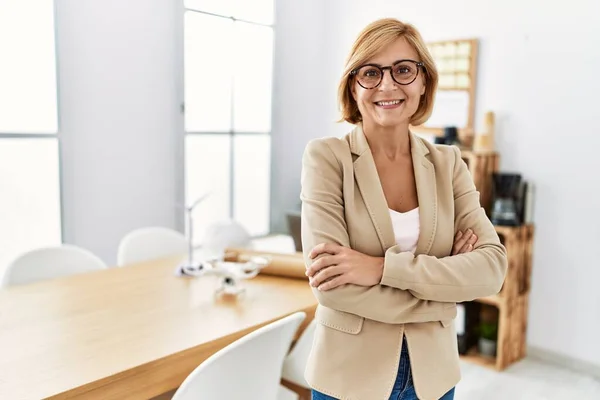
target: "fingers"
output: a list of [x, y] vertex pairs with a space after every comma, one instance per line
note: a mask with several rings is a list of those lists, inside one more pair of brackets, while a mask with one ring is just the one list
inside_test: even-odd
[[321, 243], [313, 248], [309, 254], [309, 258], [313, 259], [317, 257], [321, 254], [326, 253], [334, 255], [340, 252], [340, 251], [343, 247], [337, 244], [331, 243]]
[[475, 244], [477, 240], [477, 236], [473, 234], [471, 237], [459, 252], [459, 254], [461, 254], [469, 252], [473, 250], [474, 244]]
[[468, 253], [469, 252], [473, 250], [474, 246], [477, 241], [478, 238], [477, 237], [474, 233], [465, 244], [458, 252], [458, 254]]
[[456, 234], [452, 254], [453, 255], [459, 254], [467, 252], [472, 251], [473, 247], [477, 240], [477, 237], [470, 228], [464, 234], [461, 230]]
[[470, 237], [472, 233], [473, 232], [469, 229], [464, 233], [461, 231], [458, 232], [455, 237], [452, 253], [452, 255], [455, 255], [459, 253], [459, 252], [466, 243], [467, 241]]
[[463, 232], [462, 231], [458, 231], [455, 236], [451, 255], [456, 255], [459, 249], [457, 247], [458, 242], [461, 238], [463, 236]]
[[308, 277], [312, 277], [320, 271], [324, 269], [332, 266], [337, 264], [335, 256], [329, 255], [320, 258], [312, 263], [311, 266], [307, 269], [305, 273]]
[[326, 291], [331, 290], [346, 283], [346, 274], [342, 274], [330, 280], [325, 282], [318, 286], [318, 290], [322, 291]]
[[320, 272], [310, 278], [310, 285], [314, 287], [318, 287], [325, 282], [330, 279], [342, 274], [344, 271], [343, 267], [335, 265], [327, 268], [322, 269]]

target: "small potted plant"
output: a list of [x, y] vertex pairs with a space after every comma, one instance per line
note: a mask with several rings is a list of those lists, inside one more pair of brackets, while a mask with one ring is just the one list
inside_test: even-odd
[[485, 322], [481, 322], [479, 326], [479, 330], [478, 349], [480, 354], [487, 356], [493, 357], [496, 355], [497, 343], [497, 335], [498, 327], [496, 323]]

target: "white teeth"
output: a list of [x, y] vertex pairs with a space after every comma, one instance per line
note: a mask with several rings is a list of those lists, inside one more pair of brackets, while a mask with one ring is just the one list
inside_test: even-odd
[[401, 100], [395, 100], [393, 101], [384, 101], [376, 102], [377, 105], [384, 106], [400, 104]]

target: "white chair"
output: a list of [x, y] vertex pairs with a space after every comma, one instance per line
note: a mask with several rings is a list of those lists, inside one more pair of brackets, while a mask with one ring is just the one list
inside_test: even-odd
[[231, 399], [260, 400], [279, 400], [285, 398], [296, 398], [295, 394], [280, 385], [283, 361], [299, 326], [306, 316], [305, 312], [298, 312], [256, 330], [220, 350], [202, 363], [186, 378], [174, 395], [173, 400], [194, 400], [201, 399], [212, 400]]
[[118, 248], [117, 257], [117, 264], [121, 266], [179, 254], [184, 254], [187, 252], [188, 242], [185, 235], [175, 230], [163, 227], [148, 227], [134, 230], [126, 235], [121, 241]]
[[106, 269], [107, 265], [98, 257], [88, 250], [72, 245], [66, 245], [36, 249], [27, 252], [21, 255], [11, 262], [8, 266], [3, 277], [1, 286], [5, 287], [30, 283], [98, 270]]
[[306, 391], [310, 391], [310, 387], [304, 378], [304, 374], [309, 355], [312, 347], [316, 326], [314, 318], [307, 326], [296, 343], [294, 347], [285, 358], [282, 371], [282, 378], [286, 381], [306, 390]]

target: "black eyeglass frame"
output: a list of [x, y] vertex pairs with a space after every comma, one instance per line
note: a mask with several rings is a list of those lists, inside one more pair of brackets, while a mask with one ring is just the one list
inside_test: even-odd
[[[383, 67], [379, 65], [370, 63], [362, 65], [356, 68], [350, 72], [350, 76], [355, 76], [359, 85], [365, 89], [374, 89], [378, 87], [381, 83], [386, 70], [390, 70], [390, 75], [393, 81], [400, 85], [409, 85], [415, 81], [419, 74], [419, 70], [422, 69], [425, 71], [425, 67], [423, 62], [418, 61], [410, 59], [397, 60], [393, 65]], [[417, 72], [414, 77], [410, 82], [406, 83], [401, 83], [396, 80], [392, 71], [395, 66], [404, 62], [410, 62], [415, 64], [417, 68]], [[374, 67], [379, 69], [381, 73], [379, 81], [375, 86], [371, 87], [365, 87], [356, 76], [359, 70], [368, 66]]]

